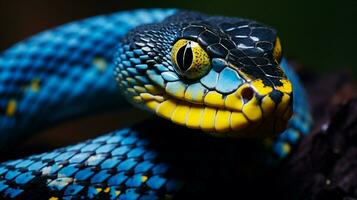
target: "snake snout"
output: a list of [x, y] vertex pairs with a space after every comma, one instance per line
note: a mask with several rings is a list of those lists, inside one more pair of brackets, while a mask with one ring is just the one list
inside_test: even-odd
[[284, 79], [282, 87], [275, 87], [277, 88], [263, 86], [259, 84], [253, 83], [248, 87], [241, 91], [242, 98], [245, 103], [242, 110], [249, 120], [253, 122], [260, 122], [255, 124], [251, 127], [254, 127], [255, 133], [262, 132], [266, 133], [263, 135], [275, 135], [285, 130], [289, 120], [292, 115], [292, 90], [290, 81]]
[[[239, 87], [235, 93], [236, 100], [231, 100], [230, 104], [226, 105], [228, 108], [233, 110], [231, 120], [232, 136], [264, 137], [279, 134], [285, 129], [292, 114], [292, 89], [290, 81], [286, 79], [284, 79], [279, 87], [274, 87], [267, 85], [261, 80], [255, 80], [244, 84]], [[238, 118], [238, 116], [240, 112], [242, 117]], [[229, 101], [231, 99], [229, 95], [228, 97]]]

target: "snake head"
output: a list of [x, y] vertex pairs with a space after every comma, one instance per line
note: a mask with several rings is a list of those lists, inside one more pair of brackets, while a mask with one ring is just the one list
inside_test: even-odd
[[134, 105], [151, 111], [173, 122], [190, 128], [199, 129], [217, 136], [269, 136], [278, 134], [284, 130], [292, 114], [292, 87], [290, 82], [280, 66], [282, 55], [281, 45], [275, 30], [251, 20], [216, 16], [211, 16], [190, 12], [179, 12], [159, 23], [140, 26], [129, 32], [120, 45], [117, 53], [115, 75], [120, 88], [127, 98]]

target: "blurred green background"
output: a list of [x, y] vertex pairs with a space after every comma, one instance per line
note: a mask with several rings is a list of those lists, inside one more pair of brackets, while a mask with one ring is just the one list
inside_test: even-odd
[[357, 71], [357, 30], [357, 1], [326, 1], [313, 1], [305, 0], [293, 1], [281, 0], [277, 1], [237, 0], [209, 0], [205, 1], [179, 0], [174, 1], [168, 0], [142, 0], [138, 1], [108, 0], [104, 1], [84, 0], [39, 1], [7, 0], [0, 0], [0, 25], [1, 29], [0, 44], [0, 50], [4, 50], [12, 44], [40, 31], [74, 20], [105, 13], [137, 8], [158, 7], [166, 7], [190, 9], [217, 15], [238, 16], [253, 19], [264, 23], [277, 29], [282, 40], [285, 55], [295, 59], [307, 66], [320, 73], [329, 72], [341, 69], [348, 69], [356, 75]]

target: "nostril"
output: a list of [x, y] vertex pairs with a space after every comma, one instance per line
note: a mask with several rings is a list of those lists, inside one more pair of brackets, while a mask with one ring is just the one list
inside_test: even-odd
[[252, 88], [245, 88], [241, 91], [241, 95], [245, 104], [247, 102], [249, 101], [253, 98], [254, 94], [254, 92]]

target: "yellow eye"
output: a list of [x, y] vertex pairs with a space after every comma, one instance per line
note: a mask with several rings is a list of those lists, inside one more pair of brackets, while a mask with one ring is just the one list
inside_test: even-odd
[[186, 78], [191, 80], [196, 79], [201, 77], [207, 73], [210, 67], [210, 60], [208, 55], [202, 47], [196, 42], [184, 39], [179, 39], [174, 45], [171, 52], [171, 56], [177, 72]]
[[282, 56], [282, 49], [280, 41], [281, 40], [277, 37], [275, 41], [273, 52], [273, 56], [275, 61], [278, 63], [280, 63]]

